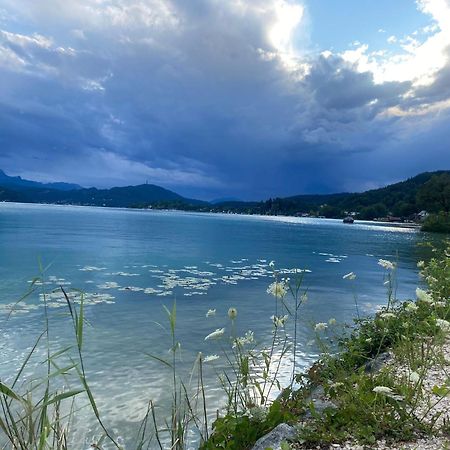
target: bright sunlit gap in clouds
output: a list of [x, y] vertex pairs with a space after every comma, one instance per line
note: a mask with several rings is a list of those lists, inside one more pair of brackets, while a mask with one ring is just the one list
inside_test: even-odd
[[274, 6], [275, 10], [275, 22], [269, 29], [268, 37], [271, 43], [279, 53], [279, 55], [287, 67], [291, 68], [295, 66], [295, 57], [296, 53], [293, 40], [296, 29], [301, 23], [304, 12], [304, 8], [301, 4], [290, 3], [284, 0], [277, 0]]

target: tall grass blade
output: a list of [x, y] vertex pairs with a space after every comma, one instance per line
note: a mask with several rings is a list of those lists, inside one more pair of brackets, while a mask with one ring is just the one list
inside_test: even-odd
[[0, 393], [4, 394], [6, 396], [19, 401], [23, 400], [22, 398], [11, 389], [7, 386], [1, 382], [0, 383]]

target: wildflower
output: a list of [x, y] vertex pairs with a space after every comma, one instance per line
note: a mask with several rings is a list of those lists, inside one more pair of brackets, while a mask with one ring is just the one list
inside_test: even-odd
[[334, 382], [329, 385], [329, 387], [333, 389], [337, 389], [339, 387], [344, 386], [344, 383], [340, 382]]
[[419, 288], [417, 288], [416, 291], [416, 295], [419, 300], [425, 303], [431, 303], [432, 301], [430, 294], [423, 290]]
[[284, 282], [279, 282], [275, 281], [269, 285], [268, 290], [267, 288], [267, 293], [272, 294], [274, 297], [279, 298], [283, 298], [286, 294], [288, 290], [287, 284]]
[[415, 384], [416, 383], [420, 380], [420, 375], [416, 372], [414, 371], [410, 373], [409, 377], [409, 381]]
[[367, 338], [366, 337], [365, 342], [370, 343], [372, 342], [372, 338]]
[[254, 341], [254, 332], [250, 330], [249, 331], [248, 330], [244, 336], [245, 342], [246, 344], [253, 343]]
[[272, 260], [271, 262], [270, 260], [269, 266], [270, 268], [274, 268], [275, 264], [276, 263]]
[[206, 312], [206, 317], [216, 316], [215, 315], [216, 313], [216, 309], [208, 309], [207, 314]]
[[335, 325], [336, 325], [337, 322], [335, 318], [330, 318], [328, 322], [328, 324], [332, 326]]
[[383, 394], [390, 394], [393, 392], [391, 388], [383, 386], [377, 386], [373, 388], [373, 392]]
[[253, 331], [247, 331], [244, 336], [236, 338], [233, 343], [232, 347], [234, 348], [238, 347], [242, 347], [247, 344], [253, 343], [254, 341], [254, 335]]
[[415, 303], [411, 302], [407, 302], [405, 306], [405, 310], [408, 312], [414, 312], [418, 310], [418, 306]]
[[288, 315], [283, 315], [285, 316], [271, 316], [271, 318], [273, 322], [276, 327], [283, 327], [288, 318]]
[[432, 303], [432, 306], [439, 307], [443, 307], [447, 306], [447, 303], [443, 301], [436, 301]]
[[356, 274], [353, 272], [349, 272], [351, 273], [348, 273], [341, 278], [345, 279], [354, 280], [356, 278]]
[[235, 320], [237, 316], [237, 309], [233, 307], [230, 307], [228, 311], [228, 316], [231, 320]]
[[402, 396], [394, 393], [391, 388], [384, 386], [376, 386], [373, 390], [376, 394], [380, 394], [394, 399], [399, 401], [404, 399], [403, 398]]
[[211, 355], [209, 355], [205, 357], [203, 361], [206, 363], [208, 363], [216, 360], [219, 359], [219, 356], [215, 354]]
[[418, 268], [423, 268], [425, 266], [425, 262], [422, 260], [418, 262], [417, 265]]
[[440, 319], [436, 319], [436, 324], [442, 331], [446, 332], [450, 331], [450, 322], [446, 321], [448, 320]]
[[266, 419], [268, 412], [267, 408], [266, 408], [262, 406], [256, 406], [251, 408], [250, 408], [248, 412], [249, 414], [250, 419], [251, 419], [258, 422], [262, 422]]
[[379, 259], [378, 262], [379, 265], [387, 270], [394, 270], [395, 268], [395, 263], [392, 262], [387, 260], [381, 259]]
[[220, 328], [218, 329], [206, 336], [204, 340], [215, 339], [221, 338], [225, 332], [225, 328]]
[[321, 322], [322, 323], [317, 323], [314, 328], [316, 332], [320, 331], [322, 331], [324, 330], [328, 327], [327, 323]]
[[385, 319], [394, 318], [396, 317], [394, 313], [386, 312], [385, 313], [381, 313], [380, 316], [381, 318]]

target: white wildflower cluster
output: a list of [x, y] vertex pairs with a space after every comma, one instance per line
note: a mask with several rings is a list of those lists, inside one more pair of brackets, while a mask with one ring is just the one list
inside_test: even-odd
[[281, 282], [276, 281], [270, 284], [267, 290], [267, 292], [277, 298], [284, 298], [288, 291], [288, 285], [286, 281], [286, 280], [279, 281]]
[[329, 386], [330, 388], [335, 390], [340, 387], [344, 386], [344, 383], [340, 382], [332, 382], [334, 383], [330, 383]]
[[407, 302], [405, 306], [405, 310], [408, 312], [414, 312], [418, 310], [418, 306], [413, 302]]
[[334, 318], [330, 318], [328, 322], [329, 325], [332, 326], [336, 325], [337, 323], [336, 319]]
[[244, 336], [236, 338], [233, 343], [232, 347], [234, 348], [239, 347], [250, 344], [254, 342], [254, 332], [250, 330], [246, 332]]
[[387, 270], [394, 270], [396, 266], [395, 263], [392, 262], [387, 260], [381, 259], [378, 260], [378, 265], [380, 265], [382, 267]]
[[215, 354], [211, 355], [209, 355], [204, 358], [202, 362], [209, 363], [216, 360], [220, 358], [219, 355]]
[[328, 324], [324, 322], [319, 322], [321, 323], [317, 323], [314, 328], [315, 331], [318, 332], [326, 330], [328, 326]]
[[230, 307], [228, 311], [228, 316], [230, 320], [235, 320], [237, 316], [237, 309], [233, 307]]
[[444, 332], [449, 332], [450, 330], [450, 322], [446, 321], [448, 320], [440, 319], [436, 319], [436, 325]]
[[396, 317], [394, 313], [388, 312], [383, 312], [385, 313], [381, 313], [380, 316], [381, 318], [386, 319], [394, 318]]
[[422, 260], [417, 263], [417, 267], [421, 269], [422, 268], [424, 268], [425, 264], [426, 263]]
[[376, 394], [380, 394], [398, 401], [402, 401], [404, 398], [403, 396], [396, 394], [395, 394], [391, 388], [384, 386], [376, 386], [373, 390]]
[[416, 291], [416, 295], [418, 299], [419, 300], [425, 303], [431, 304], [432, 303], [432, 299], [431, 295], [427, 292], [419, 288], [417, 288]]
[[268, 412], [267, 408], [266, 408], [262, 406], [257, 406], [250, 408], [248, 411], [248, 415], [251, 420], [258, 422], [262, 422], [266, 419]]
[[225, 332], [225, 328], [221, 328], [217, 329], [213, 332], [207, 335], [204, 340], [217, 339], [221, 338], [224, 334]]
[[273, 316], [275, 315], [271, 316], [271, 319], [276, 327], [283, 327], [288, 319], [288, 315], [280, 316]]
[[348, 273], [341, 278], [345, 279], [352, 280], [356, 279], [356, 274], [353, 272], [349, 272], [351, 273]]
[[420, 375], [417, 372], [413, 371], [412, 371], [409, 376], [409, 381], [414, 384], [418, 383], [420, 379]]
[[439, 307], [446, 307], [447, 305], [447, 303], [443, 301], [434, 301], [436, 302], [432, 302], [432, 306]]
[[216, 309], [209, 309], [206, 314], [206, 317], [211, 317], [216, 315]]

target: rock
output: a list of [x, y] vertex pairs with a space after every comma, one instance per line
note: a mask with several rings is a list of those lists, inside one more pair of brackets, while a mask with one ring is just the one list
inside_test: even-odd
[[281, 423], [269, 433], [258, 440], [253, 447], [252, 450], [265, 450], [269, 448], [273, 450], [281, 450], [281, 445], [282, 441], [286, 441], [291, 440], [295, 437], [296, 433], [294, 428], [284, 423]]
[[[308, 398], [306, 399], [308, 403], [312, 402], [315, 412], [320, 415], [327, 408], [334, 408], [338, 407], [333, 403], [325, 398], [325, 392], [323, 386], [320, 385], [313, 388]], [[309, 410], [305, 413], [304, 417], [308, 419], [312, 417], [311, 411]]]
[[392, 357], [391, 353], [389, 352], [384, 352], [373, 359], [367, 362], [364, 367], [366, 373], [375, 373], [381, 370], [381, 369]]

